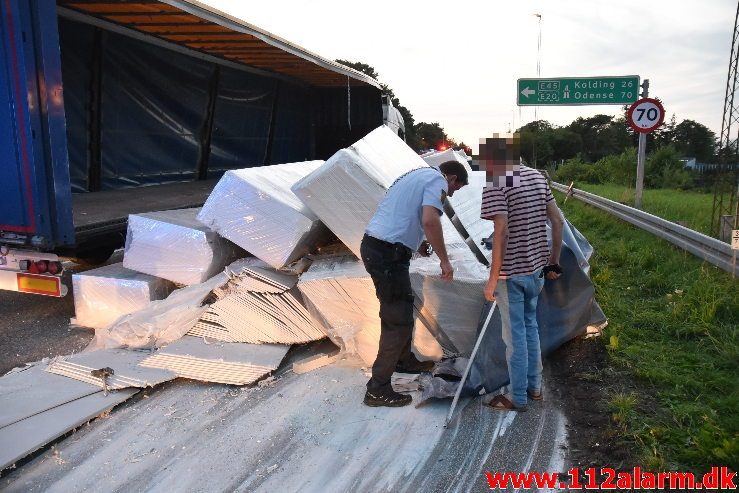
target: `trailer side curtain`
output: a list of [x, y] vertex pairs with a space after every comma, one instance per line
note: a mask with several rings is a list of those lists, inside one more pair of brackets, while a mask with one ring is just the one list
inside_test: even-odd
[[208, 164], [208, 178], [221, 176], [226, 169], [243, 168], [263, 165], [266, 153], [276, 85], [274, 80], [225, 67], [220, 70], [219, 81], [212, 132], [212, 139]]
[[207, 90], [211, 64], [110, 32], [104, 48], [102, 103], [102, 189], [112, 189], [134, 186], [193, 180], [196, 172], [201, 129], [207, 104]]
[[[105, 30], [102, 37], [100, 28], [61, 18], [59, 22], [71, 175], [74, 193], [98, 189], [90, 180], [99, 179], [99, 189], [106, 190], [194, 180], [199, 177], [218, 178], [225, 170], [313, 159], [311, 124], [312, 113], [311, 92], [295, 84], [223, 66], [216, 71], [213, 63]], [[99, 70], [100, 98], [95, 100], [95, 70]], [[96, 53], [103, 62], [95, 69]], [[204, 161], [206, 173], [200, 173]], [[213, 86], [214, 73], [218, 84]], [[99, 112], [94, 110], [99, 101]]]
[[73, 192], [84, 192], [88, 190], [89, 142], [89, 92], [91, 86], [94, 28], [90, 26], [62, 21], [60, 25], [59, 34], [62, 62], [62, 74], [64, 89], [64, 103], [66, 120], [67, 142], [70, 171], [70, 179]]

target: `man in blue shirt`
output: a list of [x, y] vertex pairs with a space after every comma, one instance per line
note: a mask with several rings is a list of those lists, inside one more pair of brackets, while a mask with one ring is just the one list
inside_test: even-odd
[[412, 397], [395, 392], [391, 385], [391, 377], [394, 371], [415, 372], [432, 369], [433, 364], [423, 363], [417, 360], [411, 351], [411, 340], [414, 326], [413, 311], [414, 298], [409, 275], [409, 263], [414, 250], [428, 257], [428, 242], [439, 257], [443, 280], [452, 281], [453, 269], [446, 252], [440, 218], [443, 213], [443, 201], [468, 183], [467, 170], [457, 160], [440, 164], [439, 169], [425, 167], [413, 170], [400, 177], [391, 186], [366, 229], [360, 248], [360, 252], [366, 269], [372, 278], [380, 304], [381, 329], [378, 354], [372, 368], [372, 377], [368, 383], [364, 401], [365, 405], [397, 407], [411, 404]]

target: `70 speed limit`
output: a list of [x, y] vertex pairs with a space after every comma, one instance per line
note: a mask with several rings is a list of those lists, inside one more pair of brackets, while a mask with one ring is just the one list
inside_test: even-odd
[[662, 105], [658, 100], [651, 98], [643, 98], [630, 105], [627, 115], [628, 124], [637, 132], [643, 133], [647, 133], [651, 132], [662, 125], [665, 115], [665, 111]]

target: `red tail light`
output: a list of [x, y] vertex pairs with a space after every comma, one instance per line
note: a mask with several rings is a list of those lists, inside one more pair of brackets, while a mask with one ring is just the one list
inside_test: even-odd
[[36, 271], [37, 272], [31, 271], [33, 273], [46, 273], [48, 270], [48, 265], [49, 263], [45, 260], [41, 260], [34, 262], [34, 264]]
[[48, 272], [51, 274], [56, 275], [61, 273], [63, 269], [61, 262], [54, 261], [50, 261], [49, 263], [48, 261]]

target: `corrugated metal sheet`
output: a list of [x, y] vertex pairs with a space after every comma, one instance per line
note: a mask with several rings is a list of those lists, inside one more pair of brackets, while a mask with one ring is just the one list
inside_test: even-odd
[[57, 0], [58, 6], [92, 17], [208, 55], [296, 79], [314, 87], [331, 87], [346, 86], [349, 77], [353, 86], [369, 86], [380, 87], [377, 81], [363, 74], [316, 55], [298, 46], [238, 19], [195, 1], [171, 0], [104, 1], [94, 0]]

